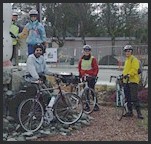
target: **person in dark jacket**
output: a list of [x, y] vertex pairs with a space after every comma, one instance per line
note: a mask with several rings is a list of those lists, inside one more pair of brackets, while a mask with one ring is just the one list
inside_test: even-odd
[[[97, 77], [99, 69], [98, 68], [98, 64], [96, 59], [93, 55], [92, 57], [91, 50], [91, 46], [89, 45], [84, 45], [83, 48], [83, 54], [79, 61], [78, 66], [79, 76], [82, 77], [85, 75], [90, 75], [92, 77], [88, 82], [88, 86], [93, 89], [95, 90], [96, 77]], [[94, 111], [98, 111], [99, 110], [98, 101], [99, 100], [96, 100], [97, 102], [94, 108]], [[89, 109], [88, 105], [85, 109]]]

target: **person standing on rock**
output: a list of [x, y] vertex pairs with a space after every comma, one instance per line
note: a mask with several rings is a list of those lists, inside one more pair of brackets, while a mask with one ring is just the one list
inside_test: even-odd
[[17, 37], [20, 32], [21, 34], [22, 28], [22, 27], [17, 24], [18, 17], [18, 13], [17, 12], [13, 12], [12, 15], [12, 21], [10, 29], [10, 32], [12, 39], [13, 44], [12, 42], [13, 47], [12, 56], [10, 59], [10, 62], [11, 60], [14, 66], [18, 65], [18, 46], [17, 46], [19, 42], [18, 41]]
[[30, 20], [25, 26], [21, 34], [18, 35], [18, 37], [22, 39], [26, 39], [26, 41], [28, 48], [28, 55], [29, 55], [34, 53], [34, 48], [32, 47], [36, 44], [43, 44], [44, 46], [43, 53], [45, 53], [45, 48], [48, 47], [48, 43], [46, 41], [46, 34], [44, 26], [43, 27], [42, 23], [39, 22], [37, 18], [38, 16], [38, 11], [33, 9], [29, 11], [29, 14]]
[[[124, 78], [123, 83], [124, 81], [124, 91], [126, 98], [128, 109], [129, 111], [123, 116], [127, 117], [131, 117], [133, 116], [132, 103], [132, 101], [134, 105], [137, 112], [137, 116], [139, 119], [143, 119], [143, 117], [140, 110], [140, 106], [138, 96], [138, 87], [140, 80], [140, 76], [138, 72], [139, 66], [139, 62], [137, 58], [133, 55], [133, 47], [130, 45], [126, 45], [124, 48], [124, 50], [126, 58], [123, 71], [122, 73]], [[129, 79], [127, 84], [126, 80], [127, 78]]]
[[[96, 78], [98, 74], [99, 68], [98, 69], [98, 64], [96, 59], [93, 55], [92, 57], [91, 50], [91, 46], [89, 45], [84, 45], [83, 48], [83, 54], [78, 63], [78, 66], [79, 76], [82, 77], [85, 75], [90, 75], [91, 77], [92, 78], [88, 80], [88, 86], [93, 89], [95, 90]], [[96, 99], [96, 104], [94, 108], [94, 111], [98, 111], [99, 109], [98, 103], [98, 99]], [[89, 110], [89, 106], [88, 105], [83, 109], [88, 110]]]

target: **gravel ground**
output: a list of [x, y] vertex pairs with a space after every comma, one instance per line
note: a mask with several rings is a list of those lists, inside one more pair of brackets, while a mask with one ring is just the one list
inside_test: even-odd
[[54, 136], [50, 136], [42, 138], [40, 138], [34, 141], [148, 141], [148, 130], [143, 127], [140, 125], [138, 124], [143, 122], [143, 120], [141, 120], [137, 119], [135, 112], [134, 115], [132, 118], [126, 118], [124, 117], [121, 121], [117, 121], [114, 115], [114, 108], [109, 106], [102, 106], [101, 108], [100, 106], [100, 111], [91, 113], [93, 114], [90, 115], [96, 119], [92, 120], [91, 119], [91, 124], [90, 126], [86, 126], [80, 129], [81, 130], [76, 130], [72, 132], [72, 135], [68, 136], [64, 136], [60, 134]]

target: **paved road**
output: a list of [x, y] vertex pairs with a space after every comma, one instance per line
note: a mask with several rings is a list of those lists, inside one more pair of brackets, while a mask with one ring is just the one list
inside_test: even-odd
[[[114, 79], [110, 84], [109, 79], [110, 81], [110, 75], [118, 75], [122, 73], [121, 71], [113, 69], [99, 69], [98, 78], [97, 84], [104, 84], [113, 85], [114, 83]], [[50, 68], [52, 72], [63, 73], [69, 73], [73, 72], [71, 73], [78, 75], [78, 71], [77, 68], [62, 68], [52, 67]]]

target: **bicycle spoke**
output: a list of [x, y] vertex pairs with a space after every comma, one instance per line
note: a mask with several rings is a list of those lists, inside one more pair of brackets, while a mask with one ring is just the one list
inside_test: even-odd
[[94, 107], [96, 103], [96, 95], [94, 90], [90, 88], [85, 90], [84, 91], [82, 95], [82, 100], [84, 108], [84, 112], [87, 114], [89, 114], [93, 112]]
[[[81, 117], [83, 109], [82, 105], [82, 101], [80, 101], [80, 98], [76, 95], [72, 93], [67, 93], [62, 97], [64, 97], [63, 99], [61, 98], [58, 100], [55, 106], [55, 110], [54, 108], [55, 114], [56, 116], [59, 121], [66, 124], [71, 124], [75, 122]], [[60, 107], [60, 103], [62, 104]], [[61, 103], [65, 103], [64, 105]]]
[[39, 129], [41, 126], [43, 122], [43, 117], [44, 113], [42, 105], [40, 104], [41, 103], [33, 99], [28, 99], [24, 101], [23, 100], [23, 104], [22, 102], [19, 108], [19, 119], [21, 126], [25, 129], [23, 130], [29, 131], [33, 131], [33, 132]]

